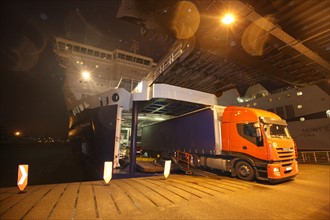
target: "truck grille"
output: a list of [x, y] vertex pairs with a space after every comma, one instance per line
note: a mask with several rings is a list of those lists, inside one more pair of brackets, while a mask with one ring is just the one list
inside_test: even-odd
[[295, 157], [295, 153], [293, 148], [276, 148], [279, 158], [280, 159], [290, 159]]

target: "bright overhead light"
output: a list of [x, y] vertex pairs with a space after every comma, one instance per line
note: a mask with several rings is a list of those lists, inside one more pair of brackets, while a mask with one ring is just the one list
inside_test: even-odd
[[326, 111], [326, 114], [329, 119], [330, 117], [330, 109]]
[[155, 117], [154, 120], [161, 121], [166, 120], [164, 118], [160, 117]]
[[234, 16], [231, 14], [226, 14], [221, 20], [221, 22], [228, 25], [229, 24], [233, 23], [235, 20]]
[[88, 71], [84, 71], [82, 74], [82, 77], [87, 80], [90, 79], [90, 73]]

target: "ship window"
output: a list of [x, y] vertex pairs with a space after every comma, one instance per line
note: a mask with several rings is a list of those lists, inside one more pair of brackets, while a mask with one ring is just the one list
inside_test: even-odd
[[99, 57], [100, 53], [101, 52], [95, 51], [94, 50], [94, 55], [95, 57]]
[[58, 42], [59, 50], [60, 51], [64, 51], [65, 49], [65, 44], [62, 42]]
[[95, 51], [88, 49], [87, 54], [89, 55], [93, 55], [93, 52]]
[[144, 60], [144, 65], [150, 65], [150, 61], [148, 60]]
[[84, 54], [86, 54], [87, 50], [86, 48], [82, 47], [81, 48], [80, 52]]
[[143, 64], [143, 59], [139, 58], [137, 58], [136, 61], [138, 63]]
[[79, 46], [74, 46], [74, 52], [79, 52], [80, 48]]
[[111, 60], [112, 58], [111, 54], [106, 54], [106, 59]]
[[72, 52], [73, 46], [74, 45], [68, 44], [67, 43], [66, 49], [68, 52]]
[[105, 53], [101, 53], [100, 56], [100, 58], [105, 58], [106, 56], [106, 54]]
[[121, 53], [118, 53], [117, 57], [118, 55], [118, 59], [125, 59], [125, 55]]
[[133, 61], [133, 57], [128, 55], [126, 56], [126, 60], [131, 61]]

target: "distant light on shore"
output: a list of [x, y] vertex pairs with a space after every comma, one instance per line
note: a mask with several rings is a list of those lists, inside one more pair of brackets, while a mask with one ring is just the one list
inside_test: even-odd
[[22, 132], [20, 131], [15, 131], [14, 134], [17, 138], [18, 137], [22, 136]]

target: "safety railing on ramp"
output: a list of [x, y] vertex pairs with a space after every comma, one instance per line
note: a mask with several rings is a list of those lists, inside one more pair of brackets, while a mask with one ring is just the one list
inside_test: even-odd
[[191, 164], [192, 156], [190, 153], [188, 153], [180, 151], [176, 151], [173, 158], [175, 163], [179, 166], [180, 169], [186, 172], [186, 174], [191, 174], [191, 168], [192, 162]]
[[330, 164], [330, 151], [305, 151], [301, 152], [298, 152], [298, 162], [303, 163], [308, 163], [325, 164]]

